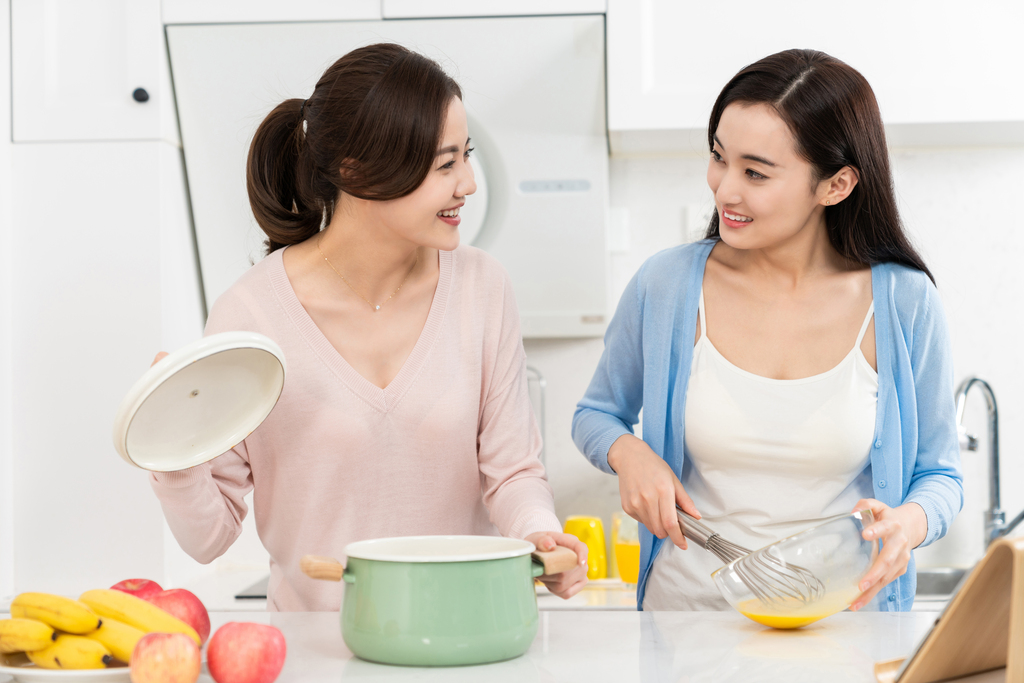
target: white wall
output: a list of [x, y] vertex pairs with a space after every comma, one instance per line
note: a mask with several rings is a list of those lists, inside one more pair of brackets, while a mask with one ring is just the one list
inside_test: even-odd
[[[950, 323], [956, 380], [973, 374], [990, 381], [999, 403], [1002, 492], [1002, 504], [1010, 519], [1024, 507], [1024, 366], [1020, 359], [1019, 340], [1024, 332], [1021, 297], [1024, 292], [1024, 213], [1008, 210], [1020, 196], [1016, 175], [1024, 159], [1024, 148], [1000, 148], [901, 150], [894, 156], [897, 188], [903, 215], [937, 280]], [[949, 556], [954, 563], [967, 564], [981, 557], [983, 514], [988, 505], [986, 420], [982, 395], [970, 394], [965, 425], [983, 439], [978, 453], [963, 452], [966, 496], [965, 508], [951, 533], [948, 545], [921, 558], [936, 562]]]
[[11, 408], [12, 404], [11, 359], [12, 331], [11, 327], [12, 255], [9, 247], [11, 240], [10, 207], [12, 202], [10, 153], [11, 149], [10, 54], [10, 0], [0, 0], [0, 600], [14, 592], [14, 561], [13, 557], [14, 525], [12, 438]]
[[[1024, 506], [1024, 418], [1024, 364], [1019, 361], [1019, 340], [1024, 332], [1020, 301], [1024, 286], [1024, 215], [1016, 210], [1019, 168], [1024, 164], [1024, 147], [959, 149], [900, 149], [893, 152], [897, 192], [904, 220], [936, 279], [949, 317], [957, 382], [972, 373], [990, 381], [1000, 402], [1003, 506], [1010, 518]], [[662, 249], [690, 240], [697, 221], [713, 204], [705, 179], [706, 157], [688, 156], [612, 157], [610, 195], [612, 208], [629, 210], [629, 249], [611, 256], [612, 306], [643, 260]], [[569, 434], [574, 406], [585, 390], [602, 350], [601, 340], [527, 341], [528, 362], [544, 374], [548, 383], [548, 465], [559, 517], [571, 514], [600, 514], [608, 524], [611, 512], [619, 508], [616, 479], [598, 472], [576, 451]], [[985, 421], [982, 397], [971, 395], [968, 406], [967, 427], [983, 438], [979, 453], [964, 453], [966, 504], [948, 537], [918, 555], [922, 565], [973, 564], [982, 550], [982, 512], [987, 506]]]

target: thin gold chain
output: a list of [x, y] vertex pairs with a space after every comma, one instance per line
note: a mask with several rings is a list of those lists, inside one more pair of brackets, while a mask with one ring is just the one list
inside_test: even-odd
[[320, 243], [322, 239], [322, 234], [318, 237], [317, 244], [318, 251], [330, 267], [342, 280], [349, 288], [354, 293], [371, 306], [375, 313], [380, 310], [382, 306], [392, 299], [399, 291], [408, 279], [418, 263], [418, 251], [416, 260], [403, 280], [390, 296], [379, 304], [374, 304], [359, 293], [337, 269], [332, 264], [321, 249]]

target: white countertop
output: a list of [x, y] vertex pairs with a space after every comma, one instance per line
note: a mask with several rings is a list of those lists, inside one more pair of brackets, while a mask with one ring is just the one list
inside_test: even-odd
[[[778, 631], [755, 624], [739, 614], [723, 612], [541, 612], [538, 636], [524, 657], [491, 665], [442, 669], [424, 669], [379, 665], [354, 658], [342, 642], [337, 614], [271, 614], [268, 621], [284, 631], [289, 644], [289, 658], [279, 683], [330, 681], [434, 681], [450, 683], [485, 681], [489, 683], [547, 681], [704, 683], [775, 681], [821, 683], [874, 682], [873, 666], [876, 661], [907, 655], [935, 619], [935, 613], [884, 614], [842, 613], [797, 631]], [[973, 678], [972, 683], [992, 683], [1003, 680], [1002, 672]]]
[[[213, 612], [211, 616], [214, 630], [227, 621], [251, 621], [273, 624], [285, 634], [288, 650], [286, 663], [277, 683], [359, 682], [386, 683], [390, 681], [515, 683], [577, 681], [591, 683], [637, 681], [644, 683], [703, 683], [775, 681], [821, 683], [874, 682], [874, 662], [907, 655], [935, 619], [936, 613], [841, 613], [796, 631], [775, 631], [751, 622], [737, 613], [719, 612], [565, 611], [541, 611], [539, 632], [529, 651], [520, 658], [495, 664], [454, 668], [421, 668], [378, 665], [354, 658], [342, 640], [338, 613], [291, 613]], [[1002, 670], [962, 680], [974, 683], [1000, 683], [1005, 679]], [[203, 683], [213, 683], [206, 673], [199, 679]]]

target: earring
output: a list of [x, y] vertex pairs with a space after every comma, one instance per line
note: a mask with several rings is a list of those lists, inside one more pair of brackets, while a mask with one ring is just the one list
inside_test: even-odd
[[827, 206], [831, 205], [830, 204], [830, 200], [826, 199], [825, 204]]

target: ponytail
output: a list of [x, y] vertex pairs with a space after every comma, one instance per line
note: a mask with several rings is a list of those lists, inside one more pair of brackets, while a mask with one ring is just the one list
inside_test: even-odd
[[297, 183], [297, 176], [300, 166], [304, 101], [299, 99], [289, 99], [278, 105], [264, 120], [256, 131], [250, 147], [247, 164], [247, 188], [251, 207], [257, 222], [266, 234], [268, 252], [303, 241], [317, 234], [323, 219], [323, 211], [300, 192], [300, 186], [307, 183]]
[[326, 70], [308, 100], [287, 99], [272, 110], [258, 127], [249, 150], [246, 176], [247, 190], [254, 217], [266, 235], [267, 253], [314, 237], [332, 219], [337, 198], [342, 191], [363, 199], [386, 201], [408, 195], [421, 184], [433, 164], [443, 132], [449, 105], [454, 98], [461, 98], [461, 89], [436, 62], [398, 45], [383, 43], [352, 50]]

